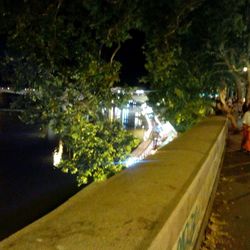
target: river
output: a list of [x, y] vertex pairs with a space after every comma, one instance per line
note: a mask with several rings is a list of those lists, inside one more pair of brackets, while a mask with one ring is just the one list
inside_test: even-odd
[[74, 194], [79, 190], [74, 176], [62, 173], [60, 170], [53, 168], [52, 159], [52, 152], [57, 142], [43, 138], [36, 127], [23, 125], [16, 119], [16, 115], [5, 112], [0, 112], [0, 240], [22, 228], [26, 225], [41, 217], [61, 204]]

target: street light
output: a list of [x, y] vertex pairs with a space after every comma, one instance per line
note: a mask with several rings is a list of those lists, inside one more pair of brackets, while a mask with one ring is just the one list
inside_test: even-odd
[[247, 72], [248, 70], [248, 68], [247, 67], [243, 67], [243, 72]]

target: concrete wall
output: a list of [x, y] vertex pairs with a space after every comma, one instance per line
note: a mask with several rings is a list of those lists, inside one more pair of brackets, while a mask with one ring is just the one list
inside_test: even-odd
[[146, 161], [117, 175], [102, 183], [94, 183], [81, 191], [61, 206], [44, 217], [11, 236], [0, 243], [0, 249], [7, 250], [57, 249], [61, 250], [102, 249], [157, 249], [193, 249], [214, 183], [222, 157], [227, 133], [226, 120], [221, 117], [212, 117], [205, 120], [160, 150], [153, 156], [148, 157]]

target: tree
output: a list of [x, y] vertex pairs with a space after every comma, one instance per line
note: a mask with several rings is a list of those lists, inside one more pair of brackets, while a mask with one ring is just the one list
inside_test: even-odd
[[[146, 77], [141, 80], [151, 83], [152, 91], [149, 96], [151, 104], [154, 108], [161, 116], [164, 120], [170, 120], [178, 130], [183, 131], [190, 127], [202, 117], [206, 114], [207, 100], [200, 95], [208, 90], [205, 84], [204, 77], [205, 73], [201, 71], [197, 65], [199, 53], [200, 51], [196, 49], [194, 45], [191, 46], [187, 43], [192, 36], [190, 27], [192, 23], [194, 13], [203, 3], [203, 1], [191, 1], [187, 2], [177, 1], [169, 3], [165, 2], [160, 4], [160, 6], [153, 6], [161, 8], [157, 13], [157, 20], [152, 20], [156, 17], [152, 16], [148, 18], [148, 24], [145, 29], [146, 37], [145, 56], [146, 54], [146, 68], [149, 73]], [[151, 11], [153, 13], [153, 7], [150, 7]]]
[[[207, 109], [209, 100], [204, 97], [214, 94], [222, 85], [226, 84], [233, 93], [237, 92], [237, 97], [240, 98], [245, 96], [248, 101], [250, 97], [249, 85], [250, 79], [250, 70], [243, 72], [242, 68], [246, 65], [249, 70], [249, 43], [249, 2], [244, 0], [236, 1], [203, 1], [191, 11], [187, 11], [178, 28], [174, 29], [166, 29], [173, 32], [165, 32], [168, 39], [162, 40], [162, 36], [155, 36], [153, 43], [147, 41], [148, 45], [146, 50], [147, 62], [146, 66], [149, 72], [149, 75], [146, 80], [152, 82], [154, 90], [151, 95], [151, 100], [155, 107], [163, 116], [168, 118], [181, 129], [185, 129], [196, 122], [201, 116], [205, 114]], [[160, 29], [155, 28], [157, 34], [161, 33], [162, 25]], [[169, 27], [164, 22], [164, 20], [160, 20], [164, 27]], [[179, 20], [180, 15], [176, 14], [176, 20]], [[178, 6], [175, 10], [182, 10]]]
[[[45, 127], [49, 124], [62, 140], [67, 152], [59, 166], [63, 171], [77, 174], [79, 184], [94, 180], [105, 178], [122, 169], [122, 162], [136, 144], [135, 140], [123, 130], [119, 124], [114, 121], [109, 121], [103, 109], [110, 108], [121, 100], [111, 92], [111, 88], [119, 82], [121, 63], [116, 60], [116, 56], [123, 43], [131, 38], [131, 30], [137, 30], [145, 34], [145, 43], [143, 49], [146, 60], [145, 67], [148, 73], [141, 80], [151, 88], [150, 102], [163, 119], [169, 120], [180, 130], [185, 130], [206, 114], [209, 98], [204, 98], [215, 91], [215, 85], [227, 66], [221, 63], [223, 48], [231, 48], [235, 41], [229, 39], [231, 34], [241, 33], [237, 28], [231, 28], [230, 13], [234, 14], [234, 23], [241, 24], [241, 18], [237, 19], [242, 0], [235, 7], [229, 6], [222, 19], [219, 12], [225, 3], [201, 0], [152, 1], [148, 0], [89, 0], [85, 1], [47, 0], [38, 2], [34, 0], [16, 1], [18, 8], [13, 8], [9, 2], [2, 0], [0, 33], [6, 40], [5, 62], [2, 68], [2, 74], [19, 88], [28, 87], [37, 90], [30, 93], [24, 104], [27, 111], [24, 118], [29, 121], [41, 120]], [[217, 21], [223, 21], [223, 34], [217, 26]], [[112, 53], [106, 53], [108, 48]]]
[[206, 1], [204, 5], [201, 8], [201, 12], [196, 15], [194, 22], [198, 24], [194, 30], [199, 32], [201, 31], [207, 35], [203, 35], [204, 43], [203, 49], [214, 57], [213, 70], [211, 71], [215, 72], [218, 79], [218, 83], [221, 81], [226, 82], [233, 91], [236, 92], [239, 99], [244, 98], [244, 89], [242, 83], [248, 86], [248, 74], [243, 72], [243, 68], [248, 65], [249, 51], [249, 47], [248, 16], [247, 12], [248, 4], [245, 0], [240, 1]]
[[[3, 74], [12, 82], [16, 83], [17, 88], [27, 87], [35, 90], [26, 96], [24, 104], [25, 113], [23, 119], [30, 122], [39, 120], [45, 127], [49, 125], [62, 141], [66, 149], [63, 161], [57, 166], [65, 172], [70, 172], [77, 175], [78, 185], [95, 180], [101, 180], [121, 170], [125, 159], [138, 142], [116, 122], [109, 121], [105, 115], [104, 108], [109, 108], [120, 100], [112, 93], [111, 88], [115, 82], [119, 81], [120, 63], [114, 60], [115, 53], [123, 41], [129, 38], [129, 31], [133, 22], [133, 9], [126, 10], [126, 5], [117, 4], [113, 1], [72, 1], [58, 1], [26, 1], [19, 3], [19, 12], [4, 1], [1, 17], [6, 21], [1, 27], [1, 33], [7, 37], [7, 43], [5, 67], [11, 74]], [[102, 54], [104, 46], [109, 47], [116, 46], [109, 61], [103, 59]]]

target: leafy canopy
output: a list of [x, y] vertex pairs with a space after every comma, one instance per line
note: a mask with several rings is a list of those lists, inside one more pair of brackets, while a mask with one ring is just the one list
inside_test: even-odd
[[[187, 2], [183, 0], [166, 1], [156, 0], [91, 0], [83, 1], [51, 0], [37, 1], [33, 0], [16, 1], [15, 9], [12, 2], [1, 0], [0, 34], [6, 45], [5, 54], [1, 70], [2, 77], [7, 81], [13, 82], [19, 88], [29, 87], [35, 89], [26, 100], [24, 104], [26, 110], [24, 118], [28, 121], [40, 120], [45, 126], [49, 125], [64, 143], [66, 153], [59, 167], [64, 171], [76, 174], [79, 184], [104, 179], [122, 169], [122, 162], [138, 143], [128, 133], [124, 131], [119, 123], [109, 120], [106, 110], [122, 103], [122, 98], [113, 94], [111, 88], [120, 82], [121, 63], [116, 60], [116, 55], [124, 42], [131, 38], [130, 30], [137, 30], [146, 35], [143, 50], [145, 57], [147, 74], [141, 79], [151, 90], [149, 97], [150, 103], [163, 119], [171, 121], [178, 129], [183, 131], [205, 116], [208, 110], [209, 99], [204, 97], [214, 93], [222, 75], [229, 75], [228, 65], [219, 63], [224, 52], [232, 48], [236, 51], [241, 51], [237, 42], [246, 29], [242, 13], [243, 1], [232, 4], [226, 4], [227, 0], [219, 1], [191, 0]], [[108, 57], [104, 52], [108, 49], [112, 51]]]
[[120, 63], [114, 60], [110, 61], [104, 60], [102, 56], [102, 47], [116, 45], [129, 38], [129, 32], [131, 25], [133, 14], [127, 15], [131, 10], [127, 8], [125, 4], [118, 6], [110, 1], [69, 1], [26, 1], [19, 4], [19, 12], [5, 2], [2, 15], [9, 25], [1, 25], [1, 31], [7, 38], [7, 45], [4, 77], [10, 81], [16, 83], [17, 88], [29, 87], [36, 90], [25, 97], [24, 107], [26, 111], [23, 117], [26, 121], [32, 122], [39, 120], [45, 127], [49, 125], [62, 141], [66, 151], [63, 160], [58, 167], [64, 171], [76, 174], [79, 185], [95, 180], [101, 180], [121, 170], [123, 161], [138, 143], [128, 132], [124, 131], [119, 123], [109, 121], [107, 114], [104, 109], [110, 109], [114, 104], [122, 101], [110, 91], [113, 84], [119, 80]]

